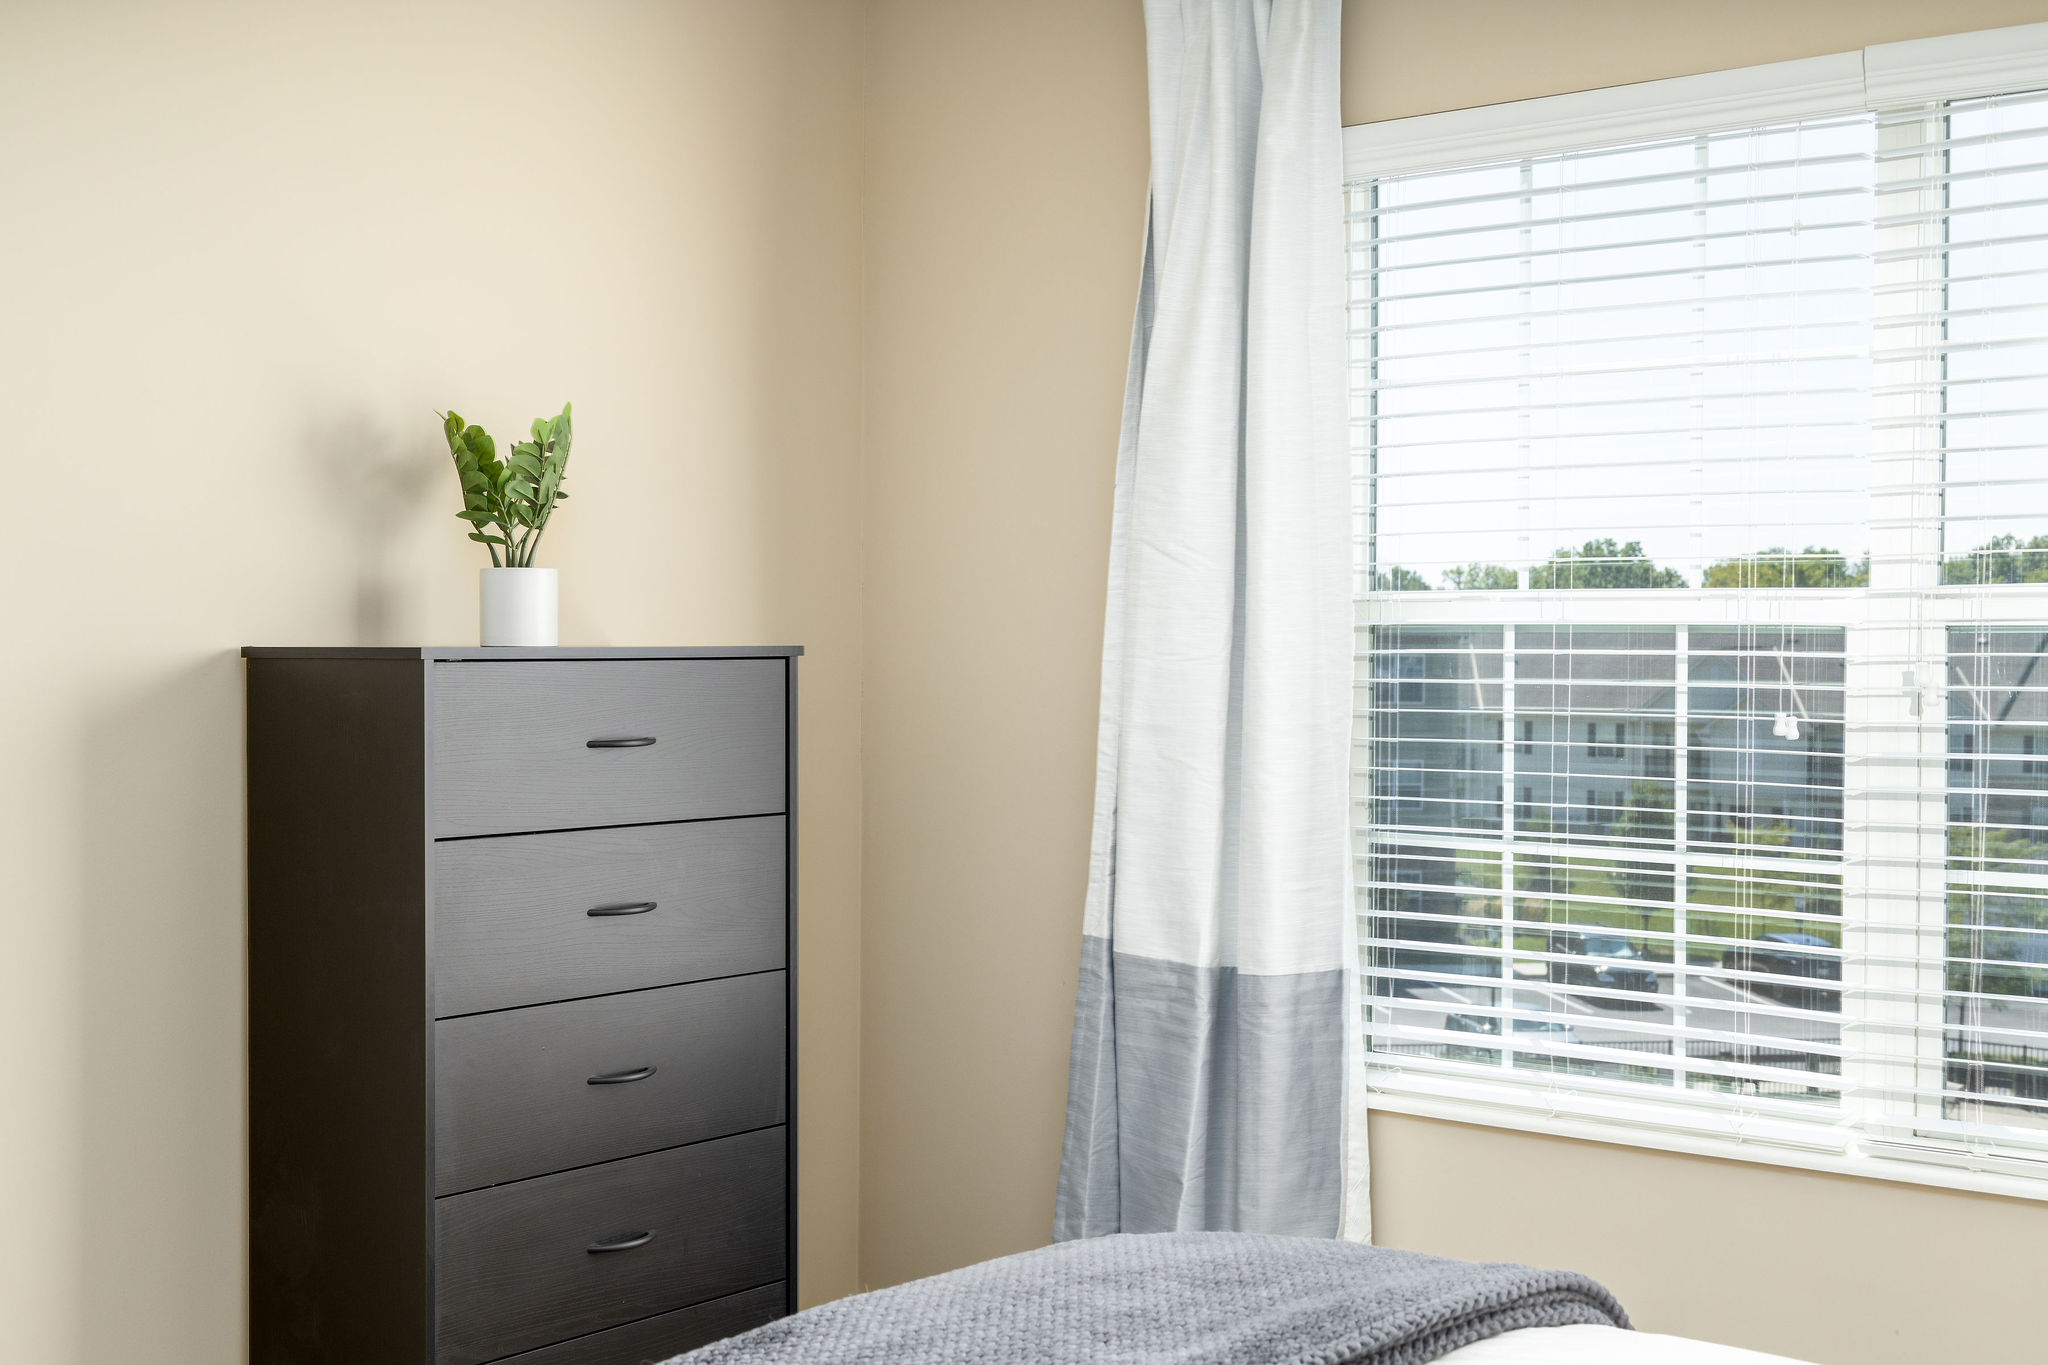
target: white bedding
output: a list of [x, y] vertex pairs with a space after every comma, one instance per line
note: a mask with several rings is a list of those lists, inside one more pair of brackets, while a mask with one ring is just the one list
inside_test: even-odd
[[1578, 1325], [1574, 1326], [1528, 1328], [1509, 1332], [1463, 1347], [1439, 1358], [1437, 1365], [1801, 1365], [1788, 1358], [1685, 1338], [1624, 1330], [1607, 1326]]

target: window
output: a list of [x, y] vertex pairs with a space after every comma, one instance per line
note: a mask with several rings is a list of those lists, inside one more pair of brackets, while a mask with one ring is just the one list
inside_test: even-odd
[[1586, 757], [1593, 759], [1623, 759], [1626, 753], [1626, 724], [1618, 723], [1613, 725], [1613, 744], [1603, 744], [1599, 743], [1599, 726], [1593, 722], [1588, 722], [1586, 728]]
[[[1355, 791], [1362, 982], [1375, 1102], [1413, 1110], [2048, 1196], [2048, 764], [2035, 755], [2048, 741], [2048, 92], [1896, 99], [1694, 131], [1648, 118], [1649, 134], [1485, 157], [1482, 139], [1441, 169], [1417, 151], [1397, 171], [1354, 173], [1349, 202], [1359, 661]], [[1532, 136], [1510, 111], [1492, 122], [1502, 141]]]

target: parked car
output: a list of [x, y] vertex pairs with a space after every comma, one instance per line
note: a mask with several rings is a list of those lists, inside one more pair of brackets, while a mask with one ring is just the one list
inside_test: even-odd
[[[1573, 1026], [1564, 1020], [1545, 1018], [1517, 1018], [1512, 1021], [1512, 1033], [1536, 1041], [1559, 1044], [1575, 1044], [1578, 1040]], [[1444, 1026], [1447, 1031], [1499, 1036], [1501, 1021], [1499, 1017], [1487, 1015], [1451, 1014], [1446, 1017]]]
[[1751, 943], [1723, 950], [1721, 962], [1723, 969], [1787, 978], [1783, 981], [1747, 981], [1739, 983], [1752, 993], [1796, 1008], [1835, 1012], [1841, 1008], [1840, 990], [1800, 984], [1801, 980], [1841, 980], [1840, 957], [1800, 949], [1831, 949], [1835, 946], [1814, 935], [1798, 933], [1766, 933]]
[[[1639, 944], [1621, 935], [1595, 932], [1561, 931], [1550, 934], [1548, 952], [1572, 959], [1548, 963], [1548, 979], [1553, 983], [1656, 994], [1659, 989], [1658, 974]], [[1620, 1008], [1622, 1002], [1594, 997], [1588, 1003]]]
[[[1513, 1034], [1517, 1040], [1539, 1044], [1575, 1044], [1580, 1038], [1563, 1019], [1516, 1019], [1513, 1023]], [[1476, 1033], [1493, 1038], [1501, 1037], [1501, 1022], [1496, 1015], [1444, 1015], [1444, 1028], [1451, 1033]], [[1499, 1055], [1491, 1048], [1450, 1044], [1444, 1051], [1444, 1060], [1451, 1062], [1497, 1062]]]

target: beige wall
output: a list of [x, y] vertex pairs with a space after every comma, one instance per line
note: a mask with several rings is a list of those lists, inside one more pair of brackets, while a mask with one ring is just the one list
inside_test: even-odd
[[0, 406], [7, 488], [0, 505], [0, 744], [0, 962], [6, 1093], [0, 1120], [0, 1361], [224, 1365], [245, 1350], [241, 643], [473, 642], [478, 548], [463, 540], [433, 408], [450, 405], [504, 433], [573, 398], [579, 437], [567, 503], [541, 554], [564, 572], [564, 637], [574, 643], [803, 642], [803, 1275], [811, 1299], [853, 1288], [856, 1250], [859, 782], [858, 269], [860, 6], [826, 1], [82, 6], [10, 2], [0, 16]]
[[[866, 620], [862, 1280], [877, 1286], [1046, 1241], [1057, 1162], [1085, 862], [1112, 464], [1144, 205], [1143, 35], [1137, 3], [877, 0], [870, 6], [865, 359], [869, 526]], [[1394, 1246], [1581, 1266], [1607, 1277], [1649, 1326], [1852, 1365], [2031, 1357], [2040, 1351], [2035, 1295], [2048, 1207], [1378, 1115], [1373, 1127], [1379, 1239]], [[1933, 33], [2048, 19], [2043, 0], [1723, 0], [1711, 5], [1662, 0], [1349, 0], [1344, 39], [1347, 122], [1831, 52]]]
[[1609, 1285], [1643, 1329], [1702, 1338], [1831, 1365], [1978, 1365], [2039, 1360], [2043, 1354], [2040, 1295], [2048, 1238], [2048, 1204], [1670, 1154], [1380, 1114], [1371, 1121], [1376, 1241], [1387, 1245], [1471, 1259], [1507, 1260], [1580, 1269]]
[[1136, 4], [1095, 0], [882, 0], [869, 8], [866, 254], [867, 582], [862, 1064], [864, 1284], [882, 1285], [1045, 1242], [1061, 1124], [1091, 796], [1100, 629], [1114, 449], [1143, 216], [1146, 156], [1142, 17]]

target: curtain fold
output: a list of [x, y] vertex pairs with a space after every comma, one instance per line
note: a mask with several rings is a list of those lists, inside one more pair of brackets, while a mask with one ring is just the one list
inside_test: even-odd
[[1150, 208], [1117, 466], [1091, 860], [1055, 1238], [1194, 1228], [1362, 1236], [1366, 1229], [1359, 1020], [1350, 894], [1348, 757], [1352, 703], [1351, 495], [1346, 441], [1345, 290], [1338, 59], [1340, 0], [1146, 0], [1152, 161]]

